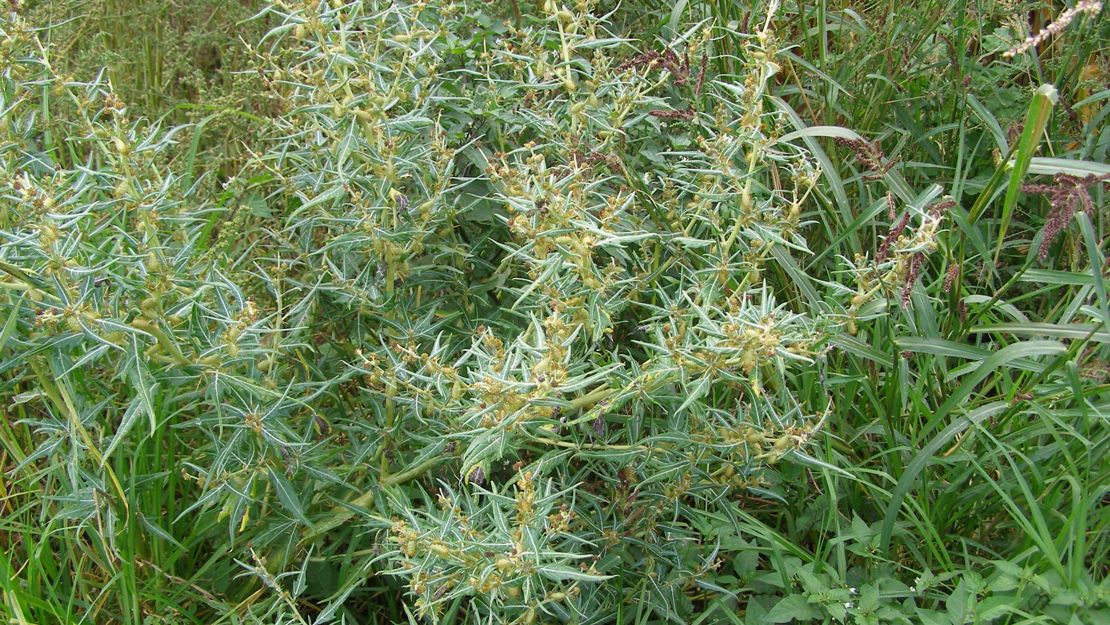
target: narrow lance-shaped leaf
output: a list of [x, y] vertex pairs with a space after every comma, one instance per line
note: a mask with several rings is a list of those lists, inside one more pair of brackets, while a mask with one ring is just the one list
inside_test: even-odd
[[139, 347], [139, 337], [133, 337], [131, 343], [131, 356], [133, 360], [131, 372], [131, 376], [139, 406], [148, 418], [152, 434], [157, 426], [157, 422], [154, 409], [153, 395], [155, 391], [155, 383], [152, 379], [147, 369], [143, 354]]
[[1013, 163], [1006, 196], [1004, 201], [994, 260], [997, 263], [1005, 235], [1007, 231], [1023, 180], [1029, 168], [1032, 158], [1038, 147], [1050, 116], [1052, 109], [1058, 98], [1056, 88], [1048, 83], [1038, 89], [1029, 106], [1023, 131], [1018, 144], [1016, 156]]
[[285, 476], [271, 468], [268, 471], [271, 482], [274, 487], [280, 503], [299, 522], [304, 525], [311, 525], [305, 514], [299, 497], [292, 485]]

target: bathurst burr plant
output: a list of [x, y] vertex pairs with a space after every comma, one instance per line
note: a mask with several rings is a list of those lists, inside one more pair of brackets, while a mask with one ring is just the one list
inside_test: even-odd
[[[1054, 209], [1024, 269], [959, 267], [966, 257], [998, 258], [977, 221], [990, 197], [914, 173], [912, 158], [884, 156], [879, 141], [815, 120], [793, 35], [804, 3], [762, 6], [739, 24], [679, 7], [653, 37], [633, 37], [639, 17], [606, 1], [516, 3], [502, 9], [477, 2], [266, 2], [251, 23], [267, 32], [240, 47], [256, 91], [250, 111], [216, 108], [252, 128], [235, 147], [236, 165], [206, 170], [204, 121], [179, 127], [138, 115], [113, 89], [114, 75], [66, 76], [36, 27], [14, 10], [3, 23], [0, 156], [0, 367], [5, 469], [15, 485], [5, 500], [8, 596], [13, 623], [84, 613], [87, 622], [489, 623], [724, 622], [726, 612], [774, 621], [950, 615], [955, 595], [1012, 597], [1013, 588], [924, 576], [955, 547], [938, 531], [930, 552], [892, 529], [927, 526], [930, 508], [912, 497], [918, 447], [949, 454], [994, 435], [976, 424], [1014, 423], [1037, 412], [1085, 411], [1062, 394], [1069, 388], [1096, 410], [1106, 407], [1104, 382], [1082, 372], [1104, 356], [1105, 297], [1099, 271], [1087, 272], [1069, 312], [1018, 309], [1001, 299], [1076, 219], [1091, 262], [1101, 257], [1091, 226], [1106, 174], [1039, 159], [1082, 191], [1084, 211]], [[1008, 531], [990, 528], [959, 547], [980, 563], [1000, 553]], [[1043, 316], [1039, 330], [1052, 340], [1013, 341], [1029, 330], [1001, 325], [997, 316]], [[1047, 456], [1106, 477], [1072, 443], [1062, 442]], [[910, 426], [858, 414], [914, 408]], [[1104, 446], [1107, 434], [1086, 421], [1074, 434]], [[1008, 362], [1015, 370], [991, 381], [983, 377]], [[69, 604], [31, 599], [44, 594], [73, 597]], [[1004, 505], [990, 523], [1008, 524]]]

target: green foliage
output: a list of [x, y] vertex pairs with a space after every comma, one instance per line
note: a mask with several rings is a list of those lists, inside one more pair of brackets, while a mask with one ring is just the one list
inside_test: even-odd
[[[906, 24], [820, 3], [622, 5], [586, 0], [576, 3], [271, 2], [249, 20], [233, 69], [213, 69], [204, 90], [235, 82], [228, 96], [176, 118], [151, 80], [117, 94], [118, 80], [70, 62], [65, 35], [13, 12], [4, 20], [0, 132], [0, 400], [2, 406], [4, 616], [13, 622], [240, 623], [962, 623], [1095, 622], [1110, 617], [1107, 427], [1110, 312], [1105, 289], [1105, 92], [1090, 93], [1102, 22], [1080, 20], [1043, 62], [982, 60], [1016, 43], [1012, 10], [952, 3], [915, 13]], [[239, 6], [214, 33], [238, 32]], [[171, 3], [141, 3], [165, 23]]]
[[[38, 39], [51, 49], [51, 71], [64, 81], [85, 81], [104, 71], [102, 81], [110, 83], [110, 90], [125, 103], [133, 117], [143, 117], [183, 126], [179, 139], [181, 147], [190, 146], [188, 153], [177, 156], [195, 162], [199, 157], [209, 174], [204, 183], [216, 186], [236, 171], [247, 156], [242, 147], [257, 131], [258, 115], [268, 115], [264, 102], [254, 97], [260, 87], [242, 45], [255, 42], [268, 30], [267, 19], [251, 20], [264, 4], [256, 0], [23, 0], [21, 9], [37, 31]], [[177, 171], [192, 167], [184, 162]]]

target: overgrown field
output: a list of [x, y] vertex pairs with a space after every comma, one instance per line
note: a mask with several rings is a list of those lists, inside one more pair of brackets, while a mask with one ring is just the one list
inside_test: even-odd
[[15, 0], [2, 4], [0, 57], [0, 616], [8, 624], [751, 624], [761, 623], [1110, 624], [1110, 303], [1108, 299], [1110, 22], [1100, 2], [999, 0], [874, 1], [436, 0]]

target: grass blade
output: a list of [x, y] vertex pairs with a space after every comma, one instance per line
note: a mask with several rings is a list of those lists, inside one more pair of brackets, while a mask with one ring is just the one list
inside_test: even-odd
[[994, 260], [997, 263], [1005, 235], [1008, 229], [1021, 187], [1022, 182], [1029, 168], [1033, 156], [1039, 145], [1053, 108], [1058, 98], [1057, 92], [1054, 86], [1045, 84], [1038, 89], [1028, 109], [1025, 124], [1017, 148], [1017, 153], [1013, 162], [1006, 195], [1003, 206], [999, 231]]

